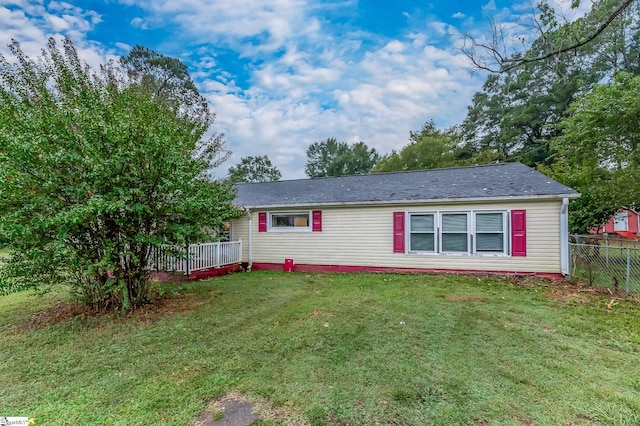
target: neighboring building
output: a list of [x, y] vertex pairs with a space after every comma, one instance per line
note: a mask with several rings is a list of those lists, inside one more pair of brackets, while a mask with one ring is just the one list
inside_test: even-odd
[[243, 260], [254, 269], [282, 269], [285, 259], [293, 259], [296, 270], [319, 271], [381, 271], [424, 272], [429, 271], [519, 273], [559, 276], [568, 273], [568, 200], [579, 197], [579, 193], [520, 163], [503, 163], [483, 166], [246, 184], [237, 185], [236, 203], [246, 210], [246, 216], [232, 222], [232, 240], [243, 239]]
[[612, 216], [606, 224], [605, 224], [592, 232], [600, 234], [603, 233], [616, 234], [622, 237], [632, 239], [638, 239], [640, 226], [640, 218], [638, 212], [632, 209], [625, 208], [621, 208]]

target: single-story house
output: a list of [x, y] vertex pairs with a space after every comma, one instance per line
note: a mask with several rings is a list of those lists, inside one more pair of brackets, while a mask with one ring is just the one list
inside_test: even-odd
[[622, 207], [608, 220], [609, 221], [591, 232], [600, 234], [605, 233], [618, 235], [624, 238], [633, 239], [637, 239], [640, 235], [640, 216], [636, 210]]
[[473, 272], [561, 276], [568, 273], [568, 205], [570, 199], [579, 197], [579, 193], [520, 163], [503, 163], [480, 166], [243, 184], [237, 185], [236, 203], [247, 211], [245, 216], [232, 222], [231, 239], [243, 241], [243, 260], [253, 269], [283, 269], [286, 258], [293, 262], [295, 270], [306, 271]]

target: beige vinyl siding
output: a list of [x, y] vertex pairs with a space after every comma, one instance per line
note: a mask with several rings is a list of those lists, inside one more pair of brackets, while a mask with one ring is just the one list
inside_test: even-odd
[[[231, 222], [231, 231], [230, 240], [235, 241], [242, 240], [242, 259], [244, 262], [248, 262], [249, 254], [249, 215], [244, 216]], [[257, 228], [253, 231], [257, 233]], [[256, 214], [255, 220], [257, 220], [257, 216]]]
[[[258, 232], [258, 211], [253, 211], [253, 261], [260, 263], [283, 263], [285, 258], [293, 258], [296, 264], [342, 265], [490, 271], [537, 272], [560, 273], [560, 216], [561, 200], [502, 203], [486, 203], [446, 205], [423, 205], [348, 207], [322, 208], [322, 232]], [[525, 209], [527, 217], [527, 257], [480, 255], [457, 255], [393, 253], [393, 212], [493, 210]], [[241, 235], [248, 249], [247, 217], [234, 222], [234, 236]]]

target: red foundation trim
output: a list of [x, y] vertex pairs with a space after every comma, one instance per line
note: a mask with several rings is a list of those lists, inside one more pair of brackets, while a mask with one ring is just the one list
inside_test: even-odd
[[218, 268], [213, 268], [202, 270], [192, 271], [188, 276], [180, 272], [173, 273], [163, 272], [151, 272], [151, 278], [152, 280], [164, 282], [189, 281], [201, 280], [218, 276], [226, 275], [234, 272], [238, 272], [242, 270], [241, 264], [236, 264], [234, 265], [230, 265]]
[[[329, 272], [352, 273], [356, 272], [363, 273], [389, 273], [412, 274], [420, 273], [427, 274], [446, 274], [479, 275], [523, 275], [535, 276], [543, 278], [562, 279], [563, 275], [560, 273], [538, 272], [507, 271], [493, 270], [486, 271], [482, 270], [446, 269], [418, 268], [406, 268], [394, 267], [372, 266], [332, 265], [300, 264], [294, 264], [293, 272], [311, 272], [324, 273]], [[283, 264], [275, 263], [265, 263], [255, 262], [251, 265], [253, 270], [284, 270]]]

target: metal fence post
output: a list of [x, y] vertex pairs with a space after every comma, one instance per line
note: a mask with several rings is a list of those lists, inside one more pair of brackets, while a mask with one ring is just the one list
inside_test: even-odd
[[631, 252], [630, 248], [627, 248], [627, 253], [626, 274], [626, 294], [628, 295], [630, 291], [630, 272], [631, 256]]
[[568, 266], [567, 264], [568, 270], [568, 274], [569, 280], [573, 280], [574, 279], [573, 274], [573, 267], [572, 269], [573, 263], [573, 258], [575, 250], [573, 245], [570, 242], [568, 245], [569, 254], [568, 259]]

